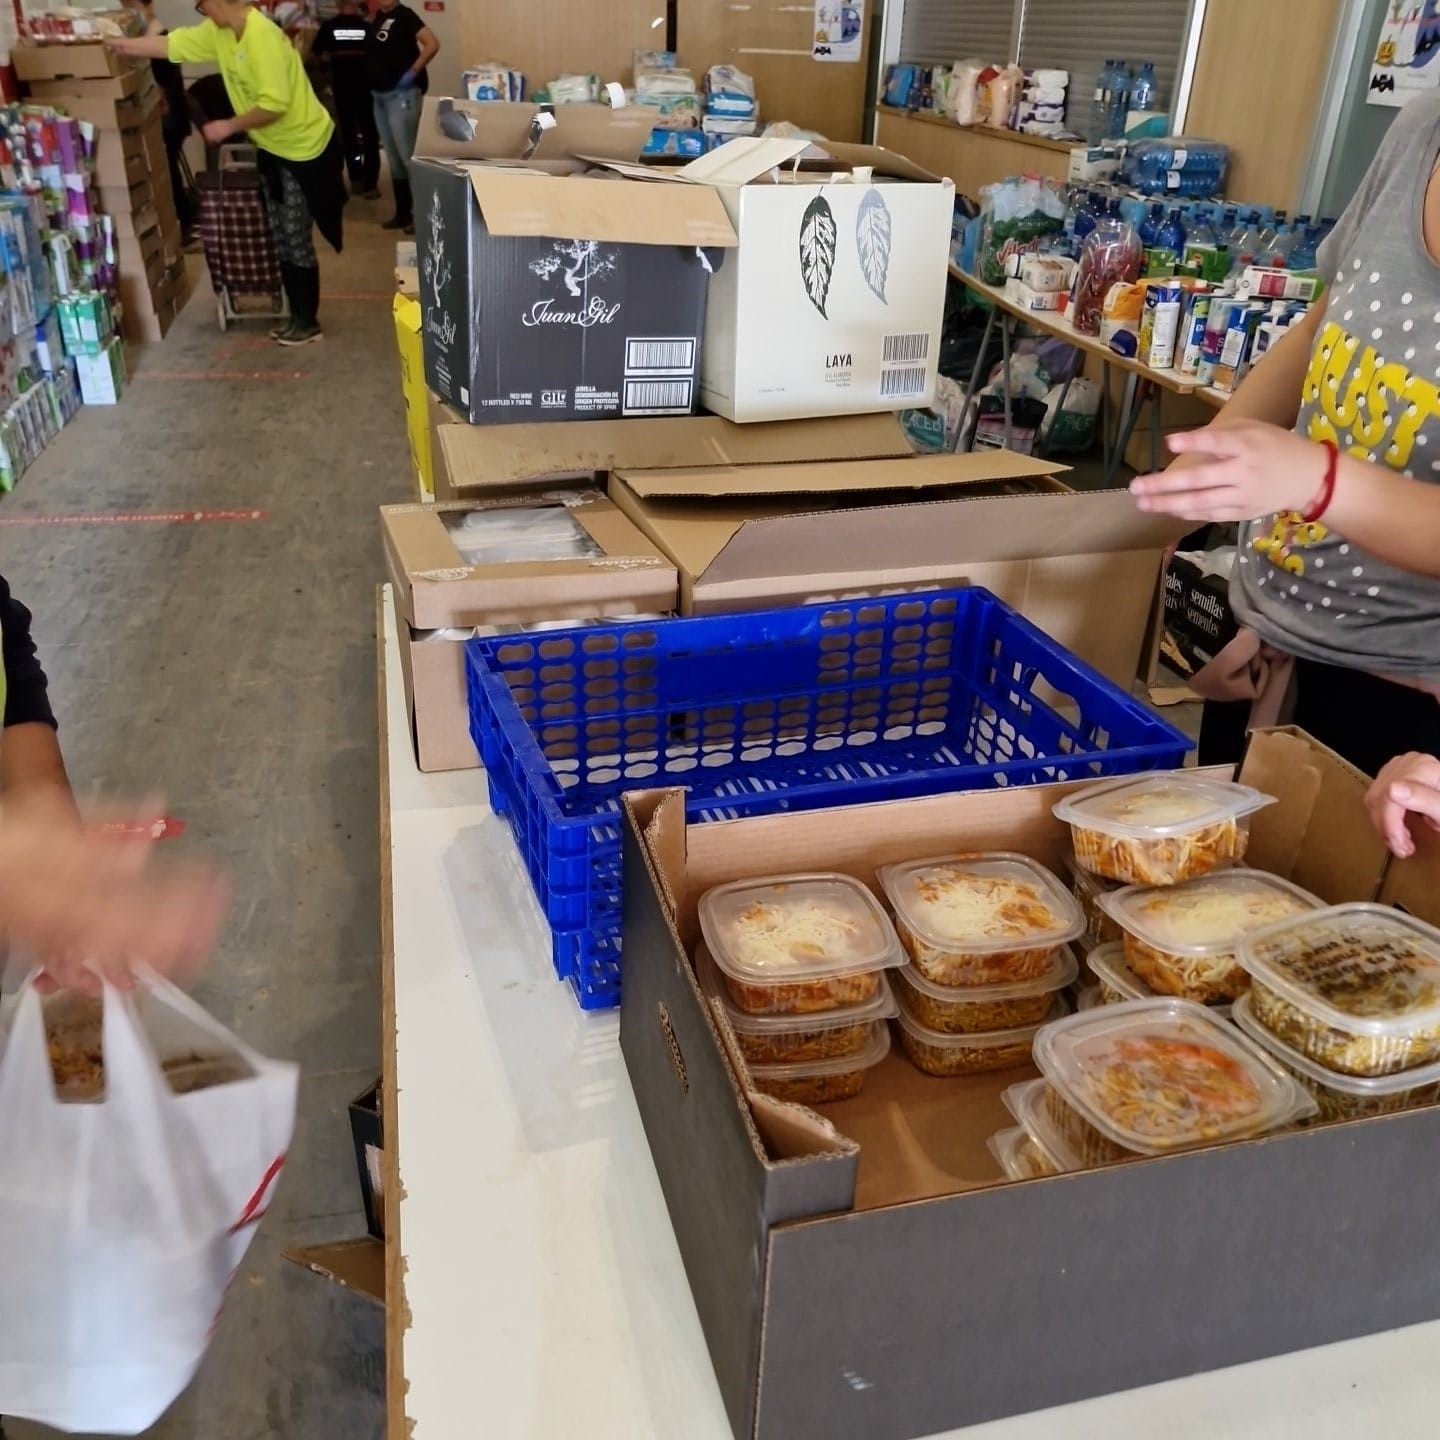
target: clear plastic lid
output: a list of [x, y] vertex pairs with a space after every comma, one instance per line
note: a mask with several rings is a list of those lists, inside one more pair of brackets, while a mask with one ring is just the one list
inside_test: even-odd
[[1125, 961], [1123, 942], [1112, 942], [1092, 949], [1087, 958], [1087, 964], [1100, 982], [1128, 999], [1142, 999], [1151, 998], [1154, 992], [1137, 977]]
[[1232, 1003], [1231, 1019], [1246, 1036], [1291, 1070], [1328, 1090], [1349, 1096], [1373, 1098], [1390, 1096], [1440, 1083], [1440, 1061], [1380, 1076], [1362, 1077], [1329, 1069], [1290, 1046], [1261, 1023], [1253, 1014], [1250, 995], [1246, 994]]
[[1235, 952], [1242, 938], [1296, 915], [1320, 909], [1323, 903], [1310, 893], [1279, 877], [1251, 869], [1230, 869], [1166, 887], [1131, 886], [1099, 896], [1099, 905], [1122, 927], [1147, 947], [1168, 954], [1199, 957]]
[[1159, 997], [1114, 1005], [1045, 1025], [1034, 1039], [1034, 1061], [1058, 1091], [1101, 1134], [1138, 1154], [1159, 1155], [1178, 1149], [1263, 1133], [1315, 1112], [1314, 1102], [1295, 1078], [1198, 1003]]
[[718, 967], [738, 982], [761, 985], [795, 983], [887, 968], [903, 963], [904, 956], [892, 924], [874, 896], [856, 880], [839, 874], [811, 874], [736, 882], [709, 891], [699, 901], [699, 920], [706, 944]]
[[890, 1031], [884, 1019], [872, 1023], [870, 1036], [864, 1049], [854, 1054], [809, 1061], [796, 1061], [771, 1064], [750, 1064], [748, 1068], [753, 1079], [757, 1081], [801, 1080], [849, 1073], [859, 1070], [872, 1068], [885, 1058], [891, 1047]]
[[1079, 991], [1076, 998], [1076, 1012], [1082, 1012], [1096, 1008], [1105, 1003], [1099, 983], [1097, 983], [1088, 985]]
[[951, 1051], [1002, 1048], [1030, 1041], [1044, 1025], [1053, 1023], [1069, 1013], [1069, 1005], [1058, 992], [1044, 1021], [1031, 1025], [1002, 1030], [970, 1033], [949, 1033], [937, 1031], [923, 1024], [907, 1006], [901, 992], [896, 994], [898, 1024], [915, 1039], [928, 1046]]
[[1055, 804], [1054, 816], [1074, 826], [1128, 839], [1178, 836], [1240, 818], [1276, 802], [1250, 787], [1183, 772], [1165, 772], [1090, 787]]
[[1013, 1180], [1034, 1179], [1057, 1173], [1062, 1169], [1040, 1143], [1021, 1126], [1014, 1126], [996, 1133], [987, 1139], [987, 1148], [1007, 1178]]
[[927, 978], [913, 965], [904, 968], [903, 980], [918, 992], [947, 1005], [988, 1004], [1040, 995], [1062, 989], [1074, 982], [1079, 973], [1079, 965], [1072, 949], [1067, 945], [1057, 949], [1044, 973], [1028, 980], [969, 986], [950, 986], [937, 984]]
[[1090, 902], [1098, 904], [1099, 897], [1108, 891], [1118, 888], [1117, 883], [1095, 875], [1083, 868], [1072, 853], [1065, 856], [1066, 871], [1071, 883], [1072, 891], [1082, 903]]
[[1086, 924], [1078, 903], [1050, 871], [1023, 856], [1004, 851], [939, 857], [887, 867], [877, 877], [900, 921], [924, 943], [940, 951], [981, 954], [1065, 944], [1083, 934]]
[[732, 1028], [739, 1034], [767, 1037], [836, 1029], [894, 1017], [896, 1004], [888, 983], [882, 975], [877, 994], [861, 1005], [797, 1014], [754, 1014], [738, 1008], [722, 983], [710, 952], [702, 941], [696, 953], [696, 969], [702, 987], [708, 996], [722, 1002]]
[[1307, 1015], [1349, 1034], [1400, 1038], [1440, 1022], [1440, 931], [1398, 910], [1377, 904], [1353, 903], [1313, 912], [1248, 937], [1240, 948], [1239, 962], [1254, 978]]
[[1022, 1132], [1029, 1136], [1044, 1156], [1063, 1173], [1086, 1168], [1087, 1162], [1046, 1111], [1046, 1097], [1051, 1088], [1049, 1081], [1042, 1076], [1010, 1086], [1002, 1093], [1002, 1101]]

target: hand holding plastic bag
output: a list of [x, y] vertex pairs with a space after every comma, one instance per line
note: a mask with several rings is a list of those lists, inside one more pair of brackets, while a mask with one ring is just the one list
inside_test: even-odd
[[292, 1138], [298, 1085], [297, 1067], [265, 1059], [245, 1046], [169, 983], [147, 972], [134, 993], [103, 987], [103, 1098], [90, 1103], [64, 1103], [54, 1087], [43, 1000], [31, 980], [23, 987], [0, 1057], [0, 1414], [71, 1430], [133, 1435], [151, 1426], [186, 1387], [200, 1363], [229, 1281], [268, 1205]]

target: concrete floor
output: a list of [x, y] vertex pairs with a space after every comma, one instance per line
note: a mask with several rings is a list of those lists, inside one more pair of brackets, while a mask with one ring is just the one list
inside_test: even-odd
[[[192, 259], [198, 293], [164, 344], [132, 352], [135, 376], [118, 409], [85, 409], [0, 506], [0, 569], [33, 612], [68, 763], [81, 794], [164, 795], [167, 811], [189, 824], [175, 850], [216, 856], [234, 876], [233, 922], [196, 998], [255, 1047], [303, 1065], [298, 1131], [282, 1188], [231, 1294], [213, 1346], [193, 1386], [150, 1435], [158, 1440], [370, 1440], [383, 1434], [383, 1312], [280, 1258], [282, 1248], [364, 1233], [346, 1106], [378, 1074], [380, 1041], [374, 589], [381, 572], [375, 505], [409, 498], [408, 457], [391, 319], [394, 238], [378, 229], [382, 204], [357, 202], [350, 209], [345, 255], [323, 254], [326, 340], [294, 352], [277, 349], [257, 321], [221, 334], [201, 261]], [[256, 523], [19, 526], [14, 520], [102, 513], [250, 509], [266, 512]], [[53, 1432], [12, 1422], [9, 1440], [36, 1440]]]

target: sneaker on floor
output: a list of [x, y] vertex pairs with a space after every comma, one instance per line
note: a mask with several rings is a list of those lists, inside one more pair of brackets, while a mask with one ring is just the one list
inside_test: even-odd
[[294, 327], [294, 321], [287, 319], [278, 323], [269, 330], [269, 337], [277, 341], [289, 334]]
[[285, 347], [296, 347], [322, 340], [324, 332], [318, 324], [305, 326], [296, 324], [276, 338], [279, 345]]

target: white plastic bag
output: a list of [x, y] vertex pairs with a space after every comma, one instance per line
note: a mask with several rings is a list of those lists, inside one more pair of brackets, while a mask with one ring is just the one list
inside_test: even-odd
[[[26, 982], [0, 1054], [0, 1414], [70, 1430], [135, 1435], [154, 1423], [186, 1387], [200, 1363], [229, 1281], [268, 1206], [293, 1134], [298, 1083], [297, 1067], [268, 1060], [249, 1050], [172, 985], [150, 975], [133, 995], [106, 989], [102, 1014], [104, 1097], [92, 1103], [61, 1103], [54, 1087], [41, 996]], [[184, 1065], [186, 1061], [215, 1061], [235, 1079], [185, 1094], [175, 1094], [161, 1064]]]

